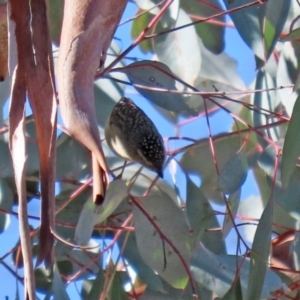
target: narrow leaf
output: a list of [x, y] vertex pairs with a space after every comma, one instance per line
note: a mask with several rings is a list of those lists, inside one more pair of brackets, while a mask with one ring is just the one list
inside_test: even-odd
[[240, 278], [237, 278], [234, 282], [230, 289], [229, 290], [226, 294], [222, 299], [223, 300], [243, 300], [242, 290], [241, 287]]
[[[12, 210], [12, 209], [14, 198], [13, 192], [11, 188], [5, 180], [0, 179], [0, 208], [9, 212]], [[2, 212], [0, 212], [0, 233], [4, 231], [8, 226], [10, 222], [10, 214], [6, 214]]]
[[[255, 85], [255, 89], [264, 89], [269, 90], [265, 93], [256, 93], [252, 97], [253, 104], [257, 107], [263, 108], [267, 111], [275, 111], [276, 106], [276, 94], [272, 89], [275, 87], [273, 78], [271, 76], [268, 72], [264, 70], [260, 70], [257, 75]], [[253, 126], [258, 127], [263, 125], [267, 125], [270, 121], [269, 115], [267, 112], [263, 112], [259, 110], [253, 110]], [[270, 132], [276, 141], [277, 137], [275, 128], [269, 128], [268, 130], [266, 129], [259, 131], [266, 136], [270, 136]], [[267, 147], [269, 144], [262, 136], [257, 134], [257, 139], [260, 144], [263, 148]]]
[[128, 297], [125, 291], [124, 290], [123, 284], [121, 276], [121, 272], [115, 272], [111, 287], [110, 294], [111, 299], [122, 300], [128, 300]]
[[268, 268], [268, 259], [270, 254], [271, 246], [272, 223], [273, 213], [273, 202], [271, 198], [267, 204], [260, 219], [259, 223], [257, 227], [252, 247], [250, 261], [249, 277], [248, 281], [247, 300], [257, 300], [261, 299], [261, 295], [265, 281], [266, 272]]
[[[256, 56], [257, 64], [257, 68], [264, 64], [265, 58], [264, 52], [263, 37], [263, 29], [262, 31], [263, 22], [266, 12], [266, 5], [260, 4], [262, 5], [257, 4], [257, 5], [252, 6], [241, 9], [230, 14], [231, 17], [238, 31], [242, 38], [245, 42], [253, 51]], [[231, 1], [223, 0], [224, 3], [227, 9], [231, 9], [236, 8], [251, 2], [250, 0], [237, 0]]]
[[228, 205], [230, 210], [231, 216], [230, 216], [228, 211], [226, 208], [225, 217], [223, 223], [222, 234], [223, 232], [223, 238], [225, 239], [230, 231], [233, 225], [232, 218], [235, 219], [239, 206], [241, 198], [241, 189], [240, 189], [235, 192], [229, 195], [228, 201]]
[[295, 168], [296, 163], [300, 152], [300, 140], [299, 136], [300, 120], [300, 96], [298, 96], [294, 106], [293, 112], [289, 123], [283, 148], [282, 158], [281, 177], [283, 188], [286, 188], [289, 182], [291, 176]]
[[273, 52], [273, 51], [282, 31], [287, 19], [291, 2], [291, 0], [273, 0], [272, 3], [266, 3], [267, 9], [264, 24], [263, 34], [264, 34], [265, 53], [266, 61]]
[[59, 273], [56, 264], [54, 268], [52, 287], [53, 291], [53, 299], [56, 300], [68, 300], [70, 299], [66, 291], [66, 289], [61, 277]]
[[195, 185], [188, 177], [187, 179], [187, 189], [186, 210], [192, 232], [192, 246], [197, 246], [200, 240], [209, 250], [219, 254], [226, 253], [225, 245], [220, 231], [208, 231], [206, 229], [220, 227], [214, 211], [209, 201], [203, 194], [200, 188]]
[[280, 39], [281, 42], [291, 41], [296, 40], [300, 38], [300, 28], [297, 28], [293, 30], [289, 33]]
[[90, 291], [86, 299], [89, 300], [100, 299], [100, 296], [103, 289], [104, 279], [104, 272], [101, 267], [96, 277], [93, 281], [93, 283]]

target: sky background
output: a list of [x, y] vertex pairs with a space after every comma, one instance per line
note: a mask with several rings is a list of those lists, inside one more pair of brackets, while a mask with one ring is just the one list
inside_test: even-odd
[[[235, 29], [231, 27], [227, 27], [225, 33], [226, 46], [225, 51], [227, 54], [237, 60], [238, 64], [238, 72], [248, 87], [251, 84], [256, 75], [254, 58], [252, 53], [241, 39], [239, 35]], [[140, 95], [139, 97], [132, 87], [126, 89], [126, 95], [132, 98], [152, 119], [163, 136], [170, 136], [175, 135], [175, 130], [173, 126], [159, 115], [148, 101], [140, 101]], [[15, 232], [18, 232], [18, 224], [17, 219], [13, 216], [7, 230], [1, 234], [0, 245], [0, 258], [17, 243], [18, 237]], [[16, 284], [16, 280], [8, 270], [0, 263], [0, 277], [2, 281], [0, 292], [0, 299], [15, 299]], [[231, 127], [232, 118], [222, 111], [215, 114], [211, 119], [211, 124], [214, 134], [227, 130]], [[130, 33], [131, 23], [127, 23], [119, 27], [115, 35], [123, 50], [127, 48], [131, 43]], [[242, 189], [242, 200], [253, 194], [259, 194], [250, 171], [247, 180]], [[190, 125], [193, 127], [185, 126], [181, 131], [181, 135], [189, 136], [188, 131], [199, 127], [203, 132], [203, 136], [207, 136], [206, 120], [203, 118]], [[132, 17], [137, 9], [136, 5], [130, 2], [121, 21], [124, 21]], [[32, 215], [39, 216], [39, 200], [32, 200], [28, 205], [28, 209]], [[227, 239], [227, 245], [229, 252], [233, 249], [230, 245], [236, 245], [235, 235], [231, 234]], [[73, 299], [80, 299], [74, 285], [70, 285], [67, 289]], [[131, 57], [143, 58], [145, 59], [145, 55], [141, 53], [137, 46], [130, 54]], [[165, 178], [172, 186], [172, 178], [169, 172], [165, 172]], [[15, 268], [9, 258], [4, 261], [12, 268]], [[23, 296], [23, 290], [21, 285], [19, 285], [19, 289], [21, 300]], [[185, 191], [184, 185], [180, 186], [181, 179], [177, 178], [180, 188]], [[29, 222], [36, 227], [38, 223], [34, 221]], [[215, 205], [214, 208], [218, 209], [222, 208]], [[152, 58], [148, 54], [147, 59]], [[3, 114], [7, 116], [7, 110]]]

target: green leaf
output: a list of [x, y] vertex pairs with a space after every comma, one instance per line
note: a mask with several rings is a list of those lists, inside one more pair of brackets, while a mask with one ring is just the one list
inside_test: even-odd
[[[99, 271], [99, 265], [103, 265], [102, 257], [99, 258], [99, 252], [96, 252], [100, 249], [97, 248], [97, 251], [94, 250], [81, 250], [73, 249], [67, 253], [60, 256], [58, 264], [60, 265], [60, 270], [67, 274], [67, 276], [73, 277], [74, 275], [76, 281], [80, 280], [85, 279], [91, 276], [91, 274], [97, 274]], [[86, 265], [90, 266], [82, 272], [82, 266], [86, 266]], [[72, 266], [69, 266], [71, 262]]]
[[[164, 290], [161, 278], [145, 263], [140, 254], [137, 244], [136, 240], [136, 236], [134, 232], [129, 234], [128, 238], [126, 238], [125, 233], [121, 234], [120, 239], [119, 237], [118, 242], [120, 249], [123, 249], [123, 255], [133, 269], [137, 274], [137, 275], [147, 286], [147, 287], [153, 291], [164, 292]], [[124, 246], [124, 242], [127, 244]]]
[[91, 289], [87, 296], [86, 300], [89, 300], [100, 299], [100, 296], [103, 289], [104, 281], [105, 279], [103, 270], [100, 268], [98, 273], [96, 277], [93, 281]]
[[[210, 200], [216, 200], [223, 204], [224, 202], [223, 195], [221, 194], [218, 182], [218, 174], [216, 169], [214, 160], [212, 155], [212, 151], [210, 146], [209, 139], [204, 139], [197, 142], [198, 145], [193, 147], [184, 154], [181, 160], [181, 162], [187, 172], [195, 172], [201, 176], [201, 189], [205, 196]], [[234, 156], [240, 149], [240, 143], [242, 139], [240, 136], [229, 136], [225, 135], [220, 137], [216, 136], [214, 138], [214, 145], [215, 155], [217, 163], [219, 170], [223, 170], [222, 169], [230, 158]]]
[[281, 177], [283, 188], [286, 188], [289, 182], [291, 176], [295, 168], [296, 163], [300, 152], [300, 141], [299, 137], [300, 119], [300, 96], [298, 96], [294, 106], [293, 112], [289, 123], [283, 148], [282, 158]]
[[45, 268], [43, 267], [42, 267], [34, 270], [36, 290], [41, 293], [46, 294], [49, 292], [52, 286], [52, 282]]
[[[289, 215], [296, 219], [300, 222], [300, 201], [299, 203], [300, 191], [299, 181], [300, 175], [299, 168], [297, 168], [294, 173], [290, 179], [290, 181], [286, 189], [284, 190], [283, 190], [281, 185], [277, 181], [275, 185], [273, 195], [274, 193], [274, 199], [276, 200], [277, 204], [281, 206], [285, 211], [289, 213]], [[268, 177], [270, 188], [272, 184], [272, 179]]]
[[[266, 5], [257, 5], [247, 7], [234, 12], [230, 13], [230, 17], [231, 17], [238, 31], [242, 38], [245, 42], [252, 50], [256, 56], [257, 68], [263, 65], [265, 60], [265, 54], [263, 42], [263, 32], [262, 27], [264, 19], [266, 12]], [[228, 10], [242, 6], [251, 2], [251, 0], [237, 0], [231, 1], [223, 0], [225, 5]]]
[[[298, 64], [298, 60], [296, 51], [292, 49], [293, 46], [289, 43], [285, 43], [282, 47], [278, 64], [277, 66], [277, 62], [275, 67], [277, 71], [276, 82], [277, 86], [289, 86], [295, 84], [293, 90], [297, 90], [297, 86]], [[291, 117], [294, 105], [298, 95], [297, 91], [293, 94], [290, 88], [285, 88], [277, 91], [277, 96], [279, 96], [282, 104], [284, 106], [287, 113], [289, 117]], [[280, 107], [276, 111], [281, 111]], [[286, 127], [284, 133], [283, 138], [286, 132]], [[283, 125], [286, 126], [286, 124]]]
[[0, 177], [4, 179], [13, 179], [14, 177], [14, 175], [11, 160], [10, 152], [8, 146], [8, 145], [5, 141], [1, 140], [0, 141], [0, 154], [1, 152], [0, 161]]
[[[3, 120], [4, 116], [3, 117], [4, 106], [9, 98], [10, 97], [11, 87], [11, 83], [12, 81], [10, 77], [8, 75], [5, 80], [0, 84], [0, 108], [1, 106], [0, 115], [0, 124], [3, 124]], [[2, 136], [1, 139], [3, 138]]]
[[[11, 213], [13, 204], [14, 196], [10, 186], [8, 184], [5, 180], [1, 179], [0, 180], [0, 208]], [[0, 233], [1, 233], [6, 230], [10, 223], [10, 218], [11, 218], [9, 213], [0, 212]]]
[[66, 134], [62, 133], [58, 138], [57, 143], [57, 156], [56, 163], [57, 166], [56, 171], [56, 175], [58, 179], [65, 179], [69, 178], [74, 180], [78, 180], [87, 176], [90, 172], [91, 165], [90, 162], [89, 151], [84, 147], [77, 141]]
[[51, 0], [49, 3], [49, 10], [50, 28], [51, 40], [57, 44], [59, 44], [62, 25], [64, 6], [64, 1], [62, 0]]
[[[159, 60], [169, 66], [173, 73], [189, 84], [193, 85], [200, 72], [201, 64], [201, 50], [196, 31], [193, 25], [189, 27], [171, 32], [167, 34], [160, 35], [154, 38], [154, 50]], [[179, 27], [193, 22], [186, 13], [181, 9], [179, 11], [178, 18], [175, 24], [175, 27]]]
[[252, 247], [250, 259], [250, 264], [248, 286], [247, 295], [246, 300], [257, 300], [261, 299], [261, 295], [265, 281], [266, 272], [268, 268], [268, 259], [270, 254], [271, 244], [272, 225], [273, 215], [273, 201], [274, 200], [270, 199], [267, 204], [264, 210], [257, 227]]
[[[139, 35], [147, 26], [152, 17], [153, 17], [151, 13], [139, 9], [137, 12], [132, 24], [131, 31], [131, 37], [134, 39], [138, 37]], [[150, 38], [146, 40], [142, 41], [139, 45], [140, 50], [144, 53], [153, 52], [153, 49], [152, 44]], [[138, 17], [136, 16], [139, 15]]]
[[[115, 272], [110, 291], [110, 299], [119, 300], [128, 300], [128, 297], [123, 287], [123, 284], [121, 276], [121, 272]], [[95, 299], [94, 297], [93, 299]]]
[[191, 257], [190, 248], [191, 237], [182, 211], [174, 202], [174, 201], [165, 194], [157, 195], [150, 195], [140, 199], [141, 205], [147, 213], [151, 220], [151, 223], [141, 210], [135, 204], [133, 207], [134, 221], [138, 248], [141, 255], [145, 262], [153, 269], [166, 281], [172, 286], [176, 288], [184, 288], [188, 282], [188, 277], [187, 272], [181, 260], [178, 255], [170, 245], [161, 237], [152, 224], [153, 222], [159, 227], [161, 231], [171, 242], [180, 254], [187, 265], [189, 265], [190, 255]]
[[283, 37], [281, 38], [280, 39], [281, 42], [291, 41], [296, 40], [300, 38], [300, 28], [297, 28], [293, 30]]
[[232, 194], [239, 190], [242, 186], [246, 180], [247, 176], [248, 169], [248, 165], [246, 157], [242, 154], [238, 153], [228, 160], [229, 161], [225, 164], [220, 173], [219, 180], [219, 186], [224, 194]]
[[[216, 89], [223, 92], [230, 92], [245, 91], [246, 87], [237, 70], [237, 62], [225, 53], [215, 54], [206, 49], [200, 40], [201, 56], [202, 56], [201, 71], [195, 82], [194, 86], [201, 92], [215, 92]], [[201, 95], [186, 95], [189, 106], [199, 113], [205, 113], [204, 101]], [[216, 102], [225, 107], [236, 114], [242, 109], [242, 105], [238, 105], [237, 103], [217, 97], [212, 97]], [[220, 109], [218, 108], [220, 107], [208, 99], [206, 101], [208, 111], [214, 108]], [[241, 100], [241, 95], [230, 95], [231, 98], [237, 100]]]
[[[238, 214], [246, 218], [260, 219], [261, 216], [264, 208], [262, 200], [260, 196], [256, 196], [252, 195], [241, 201], [238, 210]], [[250, 243], [254, 242], [253, 241], [256, 229], [256, 226], [243, 226], [243, 233], [246, 241]]]
[[120, 179], [119, 179], [112, 181], [107, 188], [105, 198], [103, 204], [99, 208], [97, 211], [98, 217], [97, 215], [96, 224], [100, 223], [107, 219], [114, 211], [119, 205], [123, 199], [124, 200], [127, 197], [128, 193], [128, 188], [125, 181]]
[[66, 289], [61, 277], [59, 273], [58, 274], [57, 266], [55, 266], [54, 269], [52, 286], [53, 292], [53, 299], [56, 300], [68, 300], [70, 299], [66, 291]]
[[273, 0], [272, 3], [267, 1], [266, 5], [267, 9], [266, 14], [264, 25], [264, 29], [263, 34], [264, 34], [265, 50], [265, 56], [267, 60], [273, 52], [273, 51], [282, 31], [287, 19], [291, 2], [291, 0]]
[[[266, 89], [271, 89], [271, 90], [263, 93], [256, 93], [252, 96], [252, 100], [255, 107], [264, 109], [264, 111], [256, 108], [253, 112], [253, 125], [256, 127], [269, 124], [275, 121], [276, 119], [270, 117], [270, 112], [274, 111], [278, 104], [278, 100], [277, 100], [275, 91], [272, 90], [275, 86], [274, 81], [269, 73], [263, 70], [260, 70], [257, 75], [255, 85], [255, 90]], [[274, 140], [278, 140], [278, 134], [274, 128], [270, 127], [270, 128], [259, 131], [265, 136], [271, 136]], [[257, 134], [257, 139], [260, 144], [263, 148], [267, 147], [269, 144], [262, 136]]]
[[294, 92], [298, 90], [300, 86], [300, 66], [298, 69], [298, 74], [296, 79], [294, 83], [294, 87], [293, 90]]
[[222, 239], [222, 235], [220, 231], [208, 231], [207, 229], [211, 228], [215, 228], [219, 227], [219, 224], [216, 215], [209, 202], [198, 187], [187, 177], [187, 185], [186, 210], [192, 232], [193, 246], [197, 246], [200, 241], [211, 251], [217, 254], [221, 254], [226, 253], [226, 248], [224, 243]]
[[147, 87], [145, 88], [135, 86], [136, 90], [143, 96], [156, 105], [168, 110], [178, 113], [185, 111], [191, 113], [189, 114], [195, 115], [195, 111], [191, 110], [185, 101], [184, 97], [180, 94], [167, 93], [151, 90], [151, 88], [160, 88], [168, 90], [177, 90], [175, 84], [175, 80], [172, 76], [172, 72], [168, 66], [162, 63], [155, 61], [141, 61], [139, 62], [135, 62], [120, 70], [126, 74], [131, 82], [138, 85]]
[[111, 182], [108, 186], [103, 204], [99, 206], [94, 204], [92, 198], [89, 198], [85, 204], [82, 210], [76, 227], [75, 234], [75, 240], [79, 245], [83, 245], [87, 244], [90, 239], [95, 224], [101, 223], [109, 217], [119, 205], [123, 199], [127, 196], [127, 191], [128, 189], [124, 180], [119, 179]]
[[[257, 163], [258, 161], [258, 165], [268, 176], [273, 177], [275, 173], [275, 170], [276, 150], [273, 144], [265, 148], [265, 149], [258, 158]], [[278, 167], [276, 180], [280, 182], [281, 175], [281, 171]], [[276, 142], [277, 147], [282, 147], [283, 145], [283, 140], [280, 140]], [[279, 164], [279, 168], [281, 164], [281, 157], [278, 157], [279, 161], [278, 166]]]
[[[88, 187], [80, 193], [70, 202], [56, 215], [56, 221], [60, 222], [56, 227], [56, 231], [60, 236], [68, 241], [74, 242], [75, 228], [82, 210], [86, 202], [91, 196], [92, 192], [91, 187]], [[60, 194], [56, 196], [56, 207], [60, 207], [67, 201], [68, 201], [70, 196], [78, 187], [71, 186], [73, 188], [62, 186]], [[65, 254], [73, 249], [59, 241], [58, 240], [55, 246], [56, 257], [58, 257], [58, 260], [61, 260], [61, 255]], [[63, 225], [66, 223], [75, 225], [72, 227]]]
[[[201, 246], [194, 255], [191, 261], [191, 271], [196, 282], [204, 286], [208, 289], [215, 292], [220, 297], [224, 297], [232, 285], [238, 271], [239, 272], [242, 291], [244, 299], [248, 286], [248, 279], [250, 263], [248, 258], [232, 255], [216, 255]], [[263, 284], [263, 289], [261, 295], [262, 299], [267, 299], [271, 297], [271, 292], [279, 289], [288, 290], [288, 287], [284, 284], [276, 273], [269, 269], [267, 271]]]
[[[257, 68], [262, 68], [272, 53], [280, 35], [287, 18], [291, 2], [290, 0], [285, 1], [279, 0], [274, 1], [243, 8], [230, 14], [231, 17], [239, 33], [244, 41], [253, 51], [256, 57], [256, 64]], [[224, 0], [227, 9], [236, 8], [243, 5], [251, 3], [251, 0], [236, 0], [231, 2]]]
[[[154, 291], [150, 289], [147, 285], [147, 288], [143, 294], [141, 298], [143, 300], [185, 300], [182, 295], [182, 290], [174, 288], [165, 282], [163, 282], [163, 290], [161, 291]], [[189, 300], [191, 299], [191, 293], [189, 293]]]
[[[231, 214], [232, 218], [235, 219], [239, 206], [241, 198], [241, 189], [240, 189], [235, 192], [229, 195], [228, 202], [227, 200], [228, 204]], [[223, 227], [222, 230], [223, 234], [223, 238], [225, 239], [230, 231], [233, 225], [233, 223], [228, 211], [228, 209], [226, 209], [225, 216], [223, 223]]]
[[[225, 47], [225, 43], [224, 36], [225, 30], [224, 26], [216, 25], [207, 21], [194, 25], [197, 33], [200, 38], [207, 49], [215, 54], [219, 54], [223, 51]], [[205, 2], [190, 0], [181, 1], [181, 7], [189, 14], [190, 14], [196, 17], [192, 18], [196, 21], [198, 21], [199, 17], [204, 18], [209, 17], [218, 13], [219, 13], [222, 8], [220, 4], [219, 0], [211, 0], [209, 4]], [[225, 23], [225, 16], [223, 15], [214, 19], [218, 21]]]
[[229, 290], [226, 294], [222, 299], [223, 300], [243, 300], [242, 289], [241, 290], [240, 278], [236, 278], [234, 282], [230, 289]]

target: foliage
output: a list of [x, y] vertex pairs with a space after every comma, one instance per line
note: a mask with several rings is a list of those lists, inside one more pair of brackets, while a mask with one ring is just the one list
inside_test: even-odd
[[[299, 157], [300, 147], [298, 134], [300, 107], [299, 88], [299, 26], [300, 7], [298, 1], [282, 0], [257, 1], [245, 0], [184, 0], [178, 1], [136, 0], [129, 3], [122, 21], [108, 49], [104, 66], [97, 71], [94, 82], [95, 118], [102, 138], [106, 121], [116, 102], [123, 96], [131, 97], [152, 119], [164, 138], [167, 155], [163, 180], [156, 178], [154, 173], [133, 163], [127, 162], [113, 155], [103, 140], [102, 147], [108, 169], [112, 172], [103, 202], [99, 205], [94, 199], [92, 179], [95, 175], [91, 158], [92, 149], [81, 141], [59, 117], [55, 144], [56, 158], [49, 162], [56, 168], [55, 223], [52, 229], [55, 239], [53, 261], [47, 265], [47, 256], [44, 263], [34, 268], [35, 290], [40, 299], [142, 299], [202, 299], [206, 300], [219, 299], [300, 299], [299, 264], [300, 181]], [[0, 238], [5, 239], [11, 230], [16, 238], [21, 238], [14, 225], [23, 212], [15, 209], [22, 205], [18, 178], [25, 178], [30, 236], [29, 243], [32, 253], [24, 256], [24, 245], [17, 239], [14, 247], [1, 252], [0, 264], [13, 274], [17, 282], [12, 295], [19, 295], [19, 283], [24, 284], [28, 259], [41, 262], [39, 248], [47, 249], [38, 235], [40, 219], [34, 216], [31, 205], [41, 198], [43, 182], [43, 166], [39, 159], [43, 118], [37, 119], [29, 88], [27, 97], [32, 109], [24, 120], [26, 143], [23, 158], [27, 165], [22, 173], [16, 164], [17, 152], [22, 150], [7, 133], [17, 112], [10, 110], [8, 122], [3, 120], [0, 143]], [[236, 43], [225, 34], [229, 30], [236, 30], [251, 52], [254, 64], [249, 63], [247, 72], [257, 70], [253, 83], [247, 86], [239, 73], [235, 57], [228, 56], [225, 43]], [[64, 42], [59, 43], [63, 13], [63, 1], [49, 1], [49, 15], [51, 42], [59, 48]], [[9, 92], [14, 79], [11, 74], [0, 85], [0, 102], [4, 113]], [[126, 39], [118, 39], [131, 33], [132, 43], [125, 49]], [[50, 122], [53, 114], [42, 114]], [[58, 52], [53, 51], [54, 61]]]

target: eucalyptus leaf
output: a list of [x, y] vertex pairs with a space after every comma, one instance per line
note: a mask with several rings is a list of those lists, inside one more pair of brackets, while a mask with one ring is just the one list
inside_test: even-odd
[[184, 98], [181, 94], [167, 93], [162, 92], [153, 90], [150, 88], [157, 88], [169, 90], [177, 90], [175, 84], [175, 80], [172, 72], [170, 68], [166, 65], [162, 63], [155, 61], [141, 61], [130, 64], [120, 70], [125, 73], [133, 84], [140, 85], [135, 87], [139, 93], [153, 103], [163, 108], [177, 113], [188, 112], [193, 115], [196, 113], [189, 107]]
[[235, 193], [238, 189], [240, 189], [246, 180], [247, 176], [248, 166], [247, 159], [243, 154], [239, 153], [230, 158], [230, 159], [224, 166], [220, 173], [219, 179], [218, 184], [219, 182], [219, 186], [224, 194], [231, 194]]
[[[72, 249], [67, 255], [61, 256], [59, 262], [63, 262], [67, 261], [72, 263], [72, 267], [68, 266], [68, 271], [72, 270], [72, 273], [68, 275], [73, 277], [76, 273], [76, 281], [78, 281], [86, 278], [92, 274], [97, 274], [99, 271], [99, 265], [103, 266], [102, 265], [102, 259], [97, 252], [98, 251], [84, 250], [78, 250]], [[86, 265], [90, 266], [89, 267], [88, 269], [83, 271], [81, 267]], [[96, 250], [96, 246], [95, 244], [95, 248]]]
[[[225, 32], [224, 27], [220, 26], [207, 22], [203, 22], [201, 23], [195, 24], [195, 28], [198, 35], [207, 49], [216, 54], [220, 54], [224, 50], [225, 44], [224, 36]], [[182, 7], [186, 12], [195, 16], [204, 18], [209, 17], [218, 13], [222, 9], [219, 0], [212, 0], [209, 4], [201, 1], [186, 0], [182, 2]], [[225, 22], [225, 17], [224, 15], [214, 18], [220, 22]]]
[[300, 119], [300, 97], [299, 95], [295, 103], [291, 119], [290, 120], [284, 143], [282, 155], [281, 177], [283, 188], [286, 188], [289, 182], [291, 176], [294, 171], [295, 167], [300, 151], [300, 141], [299, 137]]
[[[152, 17], [151, 11], [152, 11], [154, 15], [158, 10], [156, 7], [149, 12], [140, 9], [137, 11], [136, 16], [133, 21], [132, 23], [131, 32], [131, 37], [134, 39], [138, 37], [147, 26]], [[139, 48], [143, 54], [144, 53], [153, 52], [153, 49], [152, 44], [150, 40], [145, 40], [140, 43], [139, 44]], [[142, 3], [143, 0], [141, 0]], [[143, 12], [142, 14], [140, 13]]]
[[9, 213], [12, 211], [13, 202], [14, 198], [13, 192], [11, 188], [5, 180], [1, 179], [0, 180], [0, 209], [2, 209], [8, 213], [4, 213], [2, 210], [0, 213], [0, 233], [1, 233], [6, 230], [7, 227], [9, 226], [11, 217]]
[[51, 37], [52, 41], [59, 45], [60, 42], [60, 37], [62, 24], [64, 7], [64, 1], [60, 0], [54, 0], [49, 2], [49, 17], [50, 29]]
[[275, 202], [270, 199], [267, 204], [262, 215], [257, 227], [252, 247], [250, 258], [250, 264], [248, 286], [246, 300], [257, 300], [261, 299], [262, 290], [263, 290], [265, 282], [265, 276], [269, 265], [268, 260], [270, 254], [271, 244], [272, 225], [273, 213], [273, 203]]
[[277, 42], [282, 32], [283, 28], [288, 16], [289, 9], [291, 4], [291, 0], [284, 0], [286, 1], [278, 0], [273, 0], [272, 3], [266, 3], [267, 10], [266, 15], [264, 22], [264, 26], [263, 30], [265, 47], [266, 59], [268, 59], [272, 53]]
[[223, 222], [223, 226], [222, 230], [223, 234], [223, 238], [225, 239], [230, 231], [233, 225], [232, 219], [234, 220], [236, 216], [239, 206], [241, 198], [241, 191], [240, 189], [235, 192], [229, 195], [228, 201], [227, 201], [229, 209], [230, 209], [230, 216], [228, 210], [226, 207], [225, 217]]
[[[244, 300], [248, 286], [248, 279], [250, 263], [248, 258], [231, 255], [215, 255], [202, 246], [200, 246], [197, 250], [191, 261], [191, 271], [195, 280], [202, 285], [203, 285], [208, 289], [215, 292], [220, 297], [224, 297], [229, 290], [235, 278], [236, 278], [237, 270], [239, 270], [241, 286]], [[276, 273], [269, 269], [267, 271], [263, 284], [263, 289], [261, 295], [262, 299], [267, 299], [271, 297], [273, 291], [280, 289], [283, 291], [288, 291], [288, 287], [284, 284]]]
[[229, 290], [226, 294], [222, 299], [223, 300], [243, 300], [242, 289], [241, 290], [240, 278], [238, 277], [234, 282]]
[[294, 50], [292, 45], [289, 43], [285, 43], [282, 48], [280, 52], [280, 56], [279, 61], [277, 66], [276, 64], [276, 70], [277, 74], [276, 79], [277, 86], [291, 86], [295, 83], [294, 89], [290, 88], [279, 89], [277, 92], [277, 96], [280, 97], [280, 100], [286, 111], [289, 117], [292, 115], [293, 108], [299, 92], [294, 92], [297, 90], [297, 86], [296, 82], [297, 78], [298, 62], [297, 55]]
[[163, 284], [161, 279], [144, 261], [141, 256], [137, 246], [136, 237], [134, 232], [131, 232], [126, 238], [125, 233], [121, 234], [120, 238], [118, 240], [119, 247], [123, 250], [123, 254], [125, 258], [129, 263], [131, 267], [136, 272], [138, 277], [146, 284], [148, 288], [159, 293], [164, 293], [164, 289]]
[[[260, 70], [257, 75], [255, 85], [255, 89], [267, 89], [268, 91], [264, 93], [256, 93], [252, 96], [252, 100], [255, 107], [262, 108], [265, 110], [255, 109], [253, 112], [253, 123], [255, 127], [257, 127], [268, 124], [275, 120], [270, 117], [270, 112], [273, 112], [278, 104], [273, 100], [277, 98], [276, 97], [275, 91], [271, 90], [274, 88], [274, 81], [270, 75], [264, 70]], [[271, 136], [274, 140], [278, 139], [277, 131], [272, 128], [268, 129], [260, 130], [262, 135], [257, 134], [257, 139], [261, 146], [264, 148], [268, 146], [268, 142], [262, 136]]]
[[[189, 262], [191, 255], [191, 250], [190, 246], [191, 238], [189, 232], [188, 226], [185, 221], [183, 213], [179, 207], [165, 194], [160, 195], [150, 195], [144, 198], [140, 198], [141, 204], [150, 218], [151, 222], [139, 208], [134, 205], [133, 210], [137, 243], [139, 251], [144, 261], [162, 277], [166, 281], [172, 286], [176, 288], [184, 288], [188, 282], [188, 275], [181, 259], [183, 259], [185, 264], [189, 266]], [[160, 230], [168, 239], [172, 243], [173, 247], [160, 235], [153, 226], [154, 222], [160, 229]], [[181, 258], [178, 257], [180, 253]]]
[[127, 196], [127, 187], [125, 181], [119, 179], [111, 182], [108, 186], [103, 204], [99, 206], [99, 205], [94, 204], [92, 198], [89, 198], [85, 204], [82, 210], [76, 227], [75, 234], [75, 241], [80, 245], [84, 245], [88, 243], [92, 234], [93, 230], [95, 224], [101, 223], [109, 217], [118, 206], [123, 199]]
[[[295, 270], [299, 271], [300, 269], [300, 259], [299, 255], [300, 247], [300, 236], [299, 232], [295, 232], [295, 236], [294, 241], [293, 241], [291, 246], [291, 250], [293, 254], [293, 258], [295, 269]], [[298, 223], [298, 229], [299, 227], [299, 221]]]
[[218, 254], [222, 254], [226, 253], [225, 243], [222, 240], [222, 235], [220, 231], [210, 231], [207, 229], [220, 227], [214, 211], [209, 202], [203, 194], [200, 188], [195, 185], [188, 177], [187, 179], [187, 191], [186, 210], [192, 232], [193, 246], [195, 247], [201, 241], [208, 249], [214, 253]]
[[[200, 46], [195, 28], [192, 25], [186, 28], [155, 37], [153, 42], [155, 51], [159, 60], [170, 68], [172, 72], [184, 81], [191, 85], [193, 85], [200, 72], [201, 66], [201, 57]], [[178, 18], [175, 24], [175, 27], [179, 27], [188, 24], [192, 22], [188, 15], [181, 9], [179, 11]]]
[[115, 272], [110, 291], [110, 299], [123, 300], [128, 300], [128, 297], [126, 292], [124, 291], [123, 284], [121, 277], [121, 272]]
[[[231, 17], [240, 35], [245, 42], [252, 50], [256, 56], [257, 66], [258, 68], [264, 64], [265, 56], [263, 41], [263, 28], [262, 30], [263, 23], [266, 13], [266, 5], [261, 4], [257, 4], [257, 5], [246, 7], [237, 11], [230, 13], [230, 17]], [[225, 5], [228, 10], [242, 6], [251, 2], [251, 0], [237, 0], [231, 1], [223, 0]]]
[[[223, 195], [221, 193], [218, 182], [219, 178], [216, 168], [209, 141], [208, 139], [204, 139], [199, 141], [197, 146], [193, 147], [184, 154], [181, 160], [181, 162], [185, 169], [189, 172], [195, 172], [201, 176], [201, 189], [205, 196], [210, 200], [216, 200], [222, 203], [224, 203]], [[216, 160], [217, 165], [219, 170], [221, 171], [230, 158], [234, 156], [240, 149], [241, 143], [240, 145], [241, 140], [239, 136], [223, 135], [218, 136], [215, 136], [214, 141], [214, 149]]]
[[62, 133], [59, 137], [57, 141], [57, 165], [56, 174], [57, 178], [62, 179], [70, 178], [68, 179], [78, 180], [85, 177], [88, 174], [91, 167], [90, 158], [88, 150], [84, 147], [77, 141], [66, 134]]
[[[201, 71], [198, 77], [196, 78], [194, 86], [201, 92], [210, 92], [221, 91], [225, 93], [228, 92], [237, 92], [246, 90], [246, 86], [237, 71], [237, 62], [225, 53], [215, 54], [206, 49], [201, 41], [199, 41], [200, 45], [202, 58]], [[242, 109], [242, 105], [239, 105], [235, 102], [230, 101], [221, 97], [213, 97], [212, 95], [213, 102], [209, 99], [206, 100], [207, 110], [219, 109], [222, 106], [231, 111], [237, 113]], [[200, 95], [187, 95], [189, 106], [199, 113], [205, 112], [204, 101], [203, 97]], [[230, 95], [230, 98], [241, 101], [244, 96], [240, 94], [235, 95]]]
[[[60, 236], [62, 238], [73, 243], [74, 243], [75, 228], [80, 216], [82, 210], [86, 202], [92, 195], [92, 191], [90, 187], [88, 187], [71, 200], [56, 216], [56, 220], [58, 223], [56, 226], [56, 231]], [[56, 198], [56, 207], [59, 208], [64, 205], [74, 191], [74, 186], [72, 189], [68, 188], [62, 189], [60, 193]], [[56, 255], [59, 261], [61, 260], [63, 255], [72, 250], [70, 247], [59, 241], [58, 241], [55, 246]], [[69, 224], [73, 224], [73, 227], [68, 226], [64, 226], [65, 223]]]
[[58, 272], [57, 267], [54, 268], [52, 287], [53, 291], [53, 299], [56, 300], [68, 300], [70, 299], [66, 291], [65, 286], [59, 273]]

